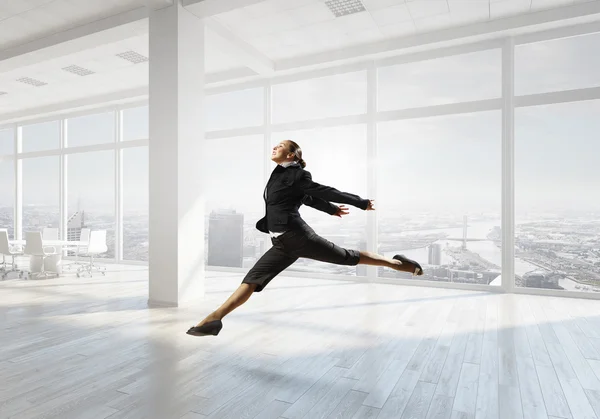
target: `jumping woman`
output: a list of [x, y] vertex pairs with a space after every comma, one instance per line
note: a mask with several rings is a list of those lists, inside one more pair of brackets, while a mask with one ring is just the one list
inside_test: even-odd
[[321, 185], [313, 181], [309, 172], [304, 169], [306, 164], [302, 157], [302, 151], [298, 144], [286, 139], [274, 147], [270, 159], [278, 164], [272, 173], [264, 191], [264, 198], [266, 205], [266, 216], [256, 223], [257, 230], [271, 235], [272, 246], [249, 271], [238, 288], [223, 305], [195, 326], [188, 330], [187, 334], [196, 336], [217, 335], [222, 328], [222, 318], [247, 301], [253, 293], [262, 291], [272, 279], [295, 262], [299, 258], [307, 258], [340, 265], [366, 265], [381, 266], [418, 275], [423, 275], [422, 267], [416, 262], [398, 254], [391, 259], [370, 252], [344, 249], [321, 237], [302, 219], [299, 213], [299, 207], [304, 204], [334, 216], [341, 217], [348, 214], [348, 208], [343, 205], [336, 205], [331, 202], [351, 205], [367, 211], [374, 210], [373, 201], [348, 193], [341, 192], [331, 187]]

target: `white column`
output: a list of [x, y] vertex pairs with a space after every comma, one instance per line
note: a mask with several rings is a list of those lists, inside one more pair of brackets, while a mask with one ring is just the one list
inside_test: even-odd
[[122, 110], [118, 109], [114, 114], [115, 120], [115, 141], [116, 145], [115, 150], [115, 231], [115, 261], [118, 263], [122, 262], [123, 258], [123, 181], [123, 159], [122, 138], [123, 134], [122, 125]]
[[150, 126], [149, 151], [149, 232], [150, 236], [149, 263], [149, 305], [176, 306], [189, 301], [197, 301], [204, 297], [204, 203], [202, 198], [200, 169], [204, 132], [202, 121], [202, 109], [204, 90], [204, 22], [184, 9], [179, 0], [173, 5], [159, 10], [151, 11], [149, 35], [150, 42], [149, 103]]
[[507, 38], [502, 50], [502, 90], [503, 98], [502, 121], [502, 219], [501, 223], [502, 233], [502, 288], [507, 292], [513, 292], [515, 287], [514, 253], [515, 235], [514, 169], [514, 82], [514, 38]]
[[[375, 207], [377, 208], [377, 125], [376, 117], [377, 109], [377, 69], [374, 62], [371, 62], [367, 70], [367, 93], [368, 97], [367, 106], [367, 113], [368, 117], [367, 128], [367, 157], [368, 163], [367, 168], [368, 172], [367, 179], [367, 187], [368, 195], [366, 198], [375, 200]], [[371, 252], [378, 253], [378, 234], [377, 211], [367, 212], [367, 250]], [[377, 279], [377, 267], [373, 266], [368, 266], [366, 272], [368, 279], [373, 280]]]

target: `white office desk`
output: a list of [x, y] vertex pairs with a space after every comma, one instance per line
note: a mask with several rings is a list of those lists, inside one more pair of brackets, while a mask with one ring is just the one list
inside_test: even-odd
[[[88, 242], [77, 241], [59, 240], [42, 240], [43, 247], [52, 247], [56, 246], [61, 247], [59, 246], [66, 247], [83, 247], [88, 245]], [[26, 240], [9, 240], [10, 245], [26, 246]]]
[[[61, 240], [42, 240], [43, 247], [56, 247], [57, 254], [47, 258], [44, 261], [45, 269], [49, 271], [61, 273], [62, 271], [62, 248], [70, 248], [85, 247], [89, 245], [89, 242]], [[30, 272], [40, 272], [41, 268], [41, 264], [38, 258], [30, 258]], [[14, 246], [26, 246], [26, 240], [10, 240], [9, 243]]]

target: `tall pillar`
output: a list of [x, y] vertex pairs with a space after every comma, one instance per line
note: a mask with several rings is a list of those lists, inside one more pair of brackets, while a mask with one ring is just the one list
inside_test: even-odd
[[188, 301], [197, 301], [204, 297], [204, 204], [200, 170], [204, 133], [202, 108], [204, 92], [204, 22], [183, 8], [180, 0], [176, 0], [172, 6], [150, 12], [149, 33], [150, 64], [149, 69], [149, 219], [149, 304], [159, 306], [177, 306]]
[[514, 38], [507, 38], [502, 50], [502, 87], [503, 97], [502, 120], [502, 213], [501, 217], [502, 245], [501, 285], [505, 292], [514, 293], [515, 283], [515, 266], [514, 262], [515, 250], [515, 224], [514, 171], [515, 162], [514, 113]]
[[[375, 201], [375, 206], [377, 209], [377, 162], [378, 154], [377, 150], [378, 140], [378, 126], [376, 116], [377, 112], [378, 92], [377, 69], [374, 62], [370, 62], [367, 71], [367, 113], [368, 117], [367, 128], [367, 198]], [[367, 229], [366, 250], [371, 252], [378, 253], [378, 213], [376, 212], [367, 212]], [[368, 280], [376, 280], [378, 276], [378, 271], [376, 266], [367, 266], [365, 272]]]

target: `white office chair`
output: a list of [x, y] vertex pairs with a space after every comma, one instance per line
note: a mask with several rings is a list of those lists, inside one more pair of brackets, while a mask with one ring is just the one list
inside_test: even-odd
[[90, 240], [90, 236], [91, 230], [88, 228], [83, 228], [81, 231], [80, 235], [79, 240], [82, 244], [83, 245], [78, 246], [76, 250], [76, 261], [80, 254], [84, 254], [88, 251], [87, 250]]
[[83, 264], [79, 260], [79, 256], [87, 253], [87, 249], [89, 244], [91, 230], [88, 228], [83, 228], [80, 233], [79, 242], [81, 242], [81, 245], [76, 246], [74, 251], [75, 255], [75, 261], [64, 266], [66, 269], [70, 269], [75, 266], [80, 266]]
[[59, 240], [59, 229], [57, 228], [45, 228], [43, 229], [42, 238], [44, 240]]
[[38, 232], [26, 232], [26, 243], [24, 251], [24, 254], [34, 258], [40, 258], [41, 262], [41, 268], [40, 272], [32, 273], [34, 272], [29, 272], [29, 276], [42, 277], [47, 278], [52, 275], [59, 276], [59, 272], [46, 271], [44, 268], [44, 262], [47, 257], [57, 255], [56, 249], [53, 247], [43, 247], [42, 233]]
[[92, 276], [92, 272], [95, 270], [105, 275], [106, 268], [97, 266], [94, 263], [94, 256], [96, 256], [107, 252], [106, 235], [106, 230], [96, 230], [90, 232], [89, 244], [86, 251], [81, 255], [90, 258], [89, 263], [80, 267], [77, 272], [77, 278], [84, 274], [89, 274], [90, 278]]
[[[3, 256], [3, 260], [6, 255], [11, 256], [12, 260], [12, 263], [8, 264], [4, 262], [1, 272], [2, 272], [2, 279], [6, 279], [8, 273], [15, 272], [19, 273], [19, 278], [22, 278], [23, 274], [23, 271], [18, 269], [18, 267], [15, 261], [15, 257], [23, 254], [21, 250], [19, 250], [15, 247], [10, 247], [8, 236], [8, 232], [5, 228], [0, 231], [0, 252]], [[10, 266], [10, 269], [7, 267]]]

